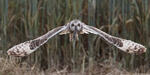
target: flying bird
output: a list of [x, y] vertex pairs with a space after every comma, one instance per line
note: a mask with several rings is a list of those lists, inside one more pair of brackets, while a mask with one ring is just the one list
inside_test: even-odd
[[51, 30], [45, 34], [39, 37], [32, 40], [26, 41], [17, 45], [14, 46], [7, 51], [8, 55], [19, 56], [26, 56], [34, 52], [35, 51], [41, 46], [49, 40], [49, 39], [58, 34], [62, 35], [65, 34], [69, 34], [70, 39], [71, 41], [74, 40], [78, 40], [78, 35], [81, 34], [87, 34], [91, 33], [97, 35], [98, 35], [108, 42], [109, 43], [115, 46], [121, 50], [128, 53], [138, 53], [138, 54], [146, 52], [146, 47], [145, 47], [142, 45], [138, 43], [134, 42], [133, 41], [124, 39], [110, 35], [95, 27], [87, 25], [79, 20], [75, 19], [68, 23], [63, 26], [60, 26], [55, 28]]

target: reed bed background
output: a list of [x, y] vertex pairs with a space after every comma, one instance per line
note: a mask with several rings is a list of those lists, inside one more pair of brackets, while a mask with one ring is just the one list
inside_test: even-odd
[[[9, 72], [8, 70], [13, 69], [16, 65], [22, 67], [22, 63], [26, 63], [27, 69], [30, 65], [31, 68], [38, 67], [39, 71], [48, 70], [55, 71], [64, 69], [68, 72], [79, 72], [84, 73], [88, 72], [89, 74], [98, 73], [96, 74], [103, 73], [109, 70], [104, 68], [105, 66], [109, 66], [105, 64], [113, 65], [112, 70], [114, 70], [114, 67], [121, 71], [123, 68], [127, 72], [149, 73], [150, 65], [150, 53], [149, 49], [150, 45], [150, 25], [149, 27], [150, 21], [150, 16], [149, 18], [150, 12], [150, 0], [0, 0], [0, 55], [2, 59], [1, 62], [1, 68], [3, 68], [2, 73]], [[94, 26], [112, 35], [123, 38], [132, 40], [139, 43], [144, 44], [147, 48], [147, 52], [140, 55], [130, 54], [123, 52], [109, 44], [98, 36], [92, 34], [88, 35], [80, 35], [80, 39], [76, 44], [74, 48], [73, 43], [69, 42], [68, 35], [58, 35], [54, 37], [32, 54], [26, 57], [21, 58], [17, 57], [11, 57], [6, 54], [6, 51], [12, 46], [27, 40], [33, 39], [41, 35], [54, 28], [65, 24], [74, 19], [78, 19], [84, 22], [89, 25]], [[106, 65], [101, 66], [102, 63]], [[13, 62], [16, 62], [15, 66]], [[9, 68], [9, 64], [13, 64], [10, 66]], [[100, 69], [104, 69], [104, 72]]]

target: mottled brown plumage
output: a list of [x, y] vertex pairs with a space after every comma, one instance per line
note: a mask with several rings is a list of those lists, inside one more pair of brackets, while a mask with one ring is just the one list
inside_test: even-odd
[[35, 39], [28, 41], [25, 42], [14, 46], [7, 51], [8, 55], [19, 56], [25, 56], [30, 54], [36, 50], [42, 45], [48, 41], [49, 39], [58, 34], [62, 35], [65, 34], [69, 34], [70, 38], [70, 41], [74, 40], [78, 40], [78, 35], [81, 34], [88, 34], [90, 33], [98, 35], [104, 39], [111, 44], [115, 46], [121, 50], [128, 53], [141, 53], [146, 52], [146, 48], [142, 45], [129, 40], [124, 39], [113, 36], [110, 35], [104, 32], [99, 29], [95, 28], [96, 27], [90, 26], [85, 24], [79, 20], [72, 20], [72, 21], [63, 26], [60, 26], [55, 28], [43, 35]]

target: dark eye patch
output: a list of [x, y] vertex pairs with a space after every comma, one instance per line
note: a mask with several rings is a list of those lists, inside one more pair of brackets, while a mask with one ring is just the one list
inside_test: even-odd
[[79, 26], [80, 26], [80, 24], [76, 25]]
[[74, 25], [75, 24], [70, 25], [73, 27]]

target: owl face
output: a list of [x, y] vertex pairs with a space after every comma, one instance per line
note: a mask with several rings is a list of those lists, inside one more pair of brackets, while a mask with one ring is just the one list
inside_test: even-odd
[[78, 20], [74, 20], [70, 22], [69, 25], [69, 29], [73, 32], [80, 32], [82, 30], [83, 26], [82, 27], [82, 22]]

